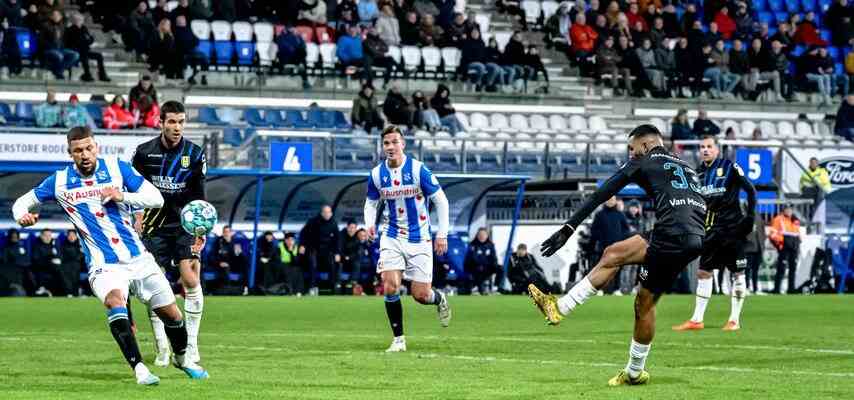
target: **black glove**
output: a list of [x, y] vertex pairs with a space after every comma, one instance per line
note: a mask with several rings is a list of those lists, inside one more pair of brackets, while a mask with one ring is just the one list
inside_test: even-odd
[[568, 225], [564, 225], [561, 229], [556, 232], [541, 245], [541, 252], [543, 256], [547, 257], [551, 256], [564, 245], [574, 232], [574, 229]]
[[746, 236], [753, 232], [754, 224], [754, 215], [748, 215], [741, 219], [737, 227], [737, 231], [740, 237]]

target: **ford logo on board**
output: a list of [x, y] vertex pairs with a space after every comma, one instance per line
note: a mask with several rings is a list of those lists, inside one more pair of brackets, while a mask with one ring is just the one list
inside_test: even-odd
[[841, 187], [854, 186], [854, 158], [850, 157], [833, 157], [821, 161], [819, 165], [827, 170], [831, 184], [835, 187]]

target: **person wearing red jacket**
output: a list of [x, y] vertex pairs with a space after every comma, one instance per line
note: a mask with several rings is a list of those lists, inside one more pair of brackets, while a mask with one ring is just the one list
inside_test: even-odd
[[797, 27], [793, 38], [794, 44], [801, 44], [809, 46], [813, 45], [820, 46], [826, 46], [829, 44], [820, 38], [815, 22], [815, 16], [814, 12], [808, 12], [801, 23]]
[[572, 44], [572, 49], [583, 75], [588, 76], [592, 64], [589, 59], [593, 54], [598, 37], [598, 33], [591, 27], [586, 24], [586, 16], [582, 13], [578, 13], [575, 18], [575, 22], [570, 29], [570, 41]]
[[727, 7], [722, 7], [720, 11], [716, 14], [713, 20], [717, 25], [720, 33], [723, 39], [727, 40], [731, 39], [733, 34], [737, 28], [736, 24], [733, 18], [729, 16]]
[[782, 282], [784, 274], [788, 271], [788, 286], [787, 291], [791, 293], [796, 289], [795, 277], [797, 269], [799, 249], [801, 244], [800, 233], [800, 222], [794, 215], [792, 205], [786, 204], [783, 209], [782, 213], [777, 215], [771, 222], [770, 239], [772, 243], [778, 250], [778, 256], [776, 268], [774, 292], [778, 294], [782, 293]]
[[104, 128], [109, 129], [113, 129], [132, 128], [136, 125], [137, 119], [135, 115], [124, 108], [124, 100], [122, 96], [118, 94], [116, 94], [110, 105], [103, 110], [103, 114]]

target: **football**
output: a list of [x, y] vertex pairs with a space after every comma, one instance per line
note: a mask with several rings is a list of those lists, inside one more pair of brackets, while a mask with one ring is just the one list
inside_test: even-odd
[[183, 207], [181, 211], [181, 225], [185, 231], [196, 237], [205, 236], [211, 231], [216, 224], [218, 219], [217, 212], [214, 206], [207, 202], [202, 200], [194, 200]]

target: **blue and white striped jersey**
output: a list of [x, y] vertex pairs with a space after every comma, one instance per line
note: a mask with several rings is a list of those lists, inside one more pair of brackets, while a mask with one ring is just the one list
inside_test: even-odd
[[[397, 168], [390, 168], [385, 161], [373, 168], [367, 183], [367, 198], [372, 201], [384, 201], [386, 206], [384, 213], [384, 226], [378, 232], [392, 238], [404, 240], [415, 243], [431, 241], [429, 211], [427, 205], [428, 199], [441, 191], [441, 187], [437, 179], [429, 169], [420, 161], [405, 157], [401, 166]], [[447, 232], [440, 232], [443, 236]]]
[[82, 177], [73, 165], [60, 170], [49, 176], [33, 190], [38, 202], [56, 201], [65, 211], [67, 220], [73, 224], [80, 236], [87, 264], [90, 268], [107, 264], [124, 264], [145, 252], [145, 247], [132, 226], [133, 220], [131, 205], [109, 201], [102, 205], [101, 189], [115, 187], [126, 192], [136, 192], [145, 182], [144, 178], [128, 163], [114, 157], [98, 158], [98, 164], [92, 176]]

